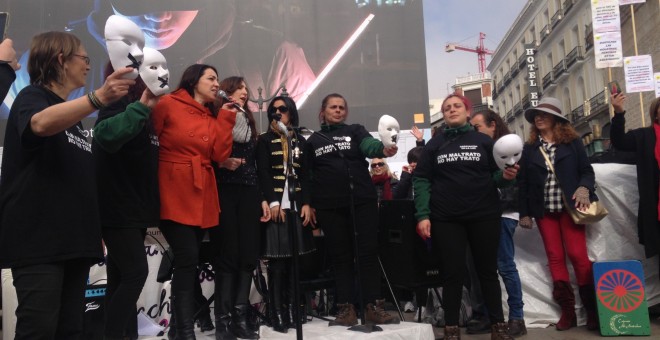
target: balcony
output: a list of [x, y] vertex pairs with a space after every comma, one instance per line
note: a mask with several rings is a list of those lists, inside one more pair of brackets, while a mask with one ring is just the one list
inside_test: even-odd
[[584, 60], [584, 56], [582, 50], [582, 46], [576, 46], [575, 48], [568, 53], [565, 59], [566, 67], [567, 70], [570, 70], [570, 67], [574, 64], [578, 62], [582, 62]]
[[563, 6], [564, 15], [572, 8], [576, 0], [564, 0], [562, 8]]
[[508, 123], [510, 123], [514, 121], [515, 119], [515, 117], [512, 110], [509, 110], [506, 114], [506, 116], [505, 116]]
[[514, 106], [512, 110], [513, 112], [514, 117], [516, 117], [520, 115], [523, 112], [522, 105], [520, 102], [515, 105]]
[[524, 50], [523, 53], [518, 59], [518, 68], [519, 70], [525, 68], [527, 63], [527, 56]]
[[608, 104], [605, 95], [605, 91], [601, 91], [600, 93], [589, 99], [589, 104], [590, 110], [589, 114], [597, 114], [604, 110], [608, 111]]
[[573, 123], [575, 123], [584, 116], [584, 105], [580, 105], [580, 106], [572, 110], [568, 117], [570, 122]]
[[553, 72], [554, 71], [550, 71], [543, 77], [542, 82], [542, 87], [544, 90], [548, 87], [552, 85], [554, 85]]
[[522, 105], [522, 109], [525, 110], [532, 106], [531, 105], [530, 94], [528, 94], [524, 96], [521, 101]]
[[566, 70], [565, 61], [566, 60], [562, 59], [553, 67], [553, 78], [554, 80], [558, 80], [561, 76], [566, 74], [565, 72]]
[[555, 12], [551, 19], [551, 24], [553, 28], [556, 26], [563, 17], [563, 11], [561, 8]]
[[549, 35], [551, 31], [551, 27], [548, 25], [546, 25], [541, 29], [540, 34], [540, 39], [542, 43]]
[[506, 73], [505, 73], [503, 77], [504, 86], [508, 85], [511, 81], [512, 80], [510, 71]]
[[510, 74], [512, 79], [515, 78], [515, 77], [519, 72], [518, 62], [517, 61], [513, 63], [515, 64], [511, 66]]
[[501, 81], [500, 80], [497, 84], [496, 88], [498, 92], [503, 92], [504, 88], [505, 88], [505, 84]]
[[493, 88], [491, 94], [493, 102], [494, 101], [498, 98], [499, 94], [499, 93], [496, 88]]
[[593, 28], [592, 24], [587, 24], [589, 25], [585, 25], [585, 52], [590, 50], [593, 46], [594, 42], [593, 35]]
[[483, 112], [489, 110], [489, 108], [487, 104], [481, 104], [477, 105], [474, 105], [472, 108], [471, 112], [474, 114], [481, 112]]

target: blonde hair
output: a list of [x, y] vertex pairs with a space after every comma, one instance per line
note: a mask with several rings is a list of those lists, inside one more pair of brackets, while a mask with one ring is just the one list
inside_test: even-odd
[[28, 73], [30, 77], [30, 83], [33, 85], [48, 85], [54, 82], [62, 85], [64, 77], [64, 67], [59, 61], [59, 55], [61, 54], [64, 60], [70, 59], [79, 49], [81, 45], [81, 40], [71, 33], [52, 31], [39, 34], [32, 38], [28, 61]]
[[[384, 164], [384, 165], [381, 167], [385, 169], [388, 176], [388, 177], [396, 179], [398, 179], [396, 175], [393, 173], [391, 171], [387, 162], [385, 158], [373, 158], [376, 159], [381, 159]], [[370, 175], [373, 176], [375, 175], [374, 170], [370, 165]], [[371, 166], [371, 161], [370, 164]]]

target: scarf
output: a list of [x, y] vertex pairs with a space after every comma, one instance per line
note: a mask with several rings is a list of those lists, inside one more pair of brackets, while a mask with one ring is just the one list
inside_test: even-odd
[[236, 114], [235, 124], [232, 131], [233, 141], [240, 143], [245, 143], [249, 141], [251, 137], [251, 131], [248, 118], [246, 114], [240, 111], [239, 110]]
[[[657, 161], [659, 168], [660, 166], [660, 124], [654, 122], [653, 124], [656, 140], [654, 152], [656, 163]], [[660, 191], [657, 192], [659, 192], [658, 213], [658, 219], [660, 222]]]
[[[278, 126], [277, 125], [277, 121], [273, 120], [270, 125], [270, 130], [278, 136], [280, 140], [282, 150], [283, 160], [283, 164], [287, 164], [288, 158], [288, 152], [289, 152], [288, 148], [287, 137], [280, 131]], [[289, 136], [292, 136], [293, 132], [292, 130], [288, 130]]]
[[449, 128], [449, 127], [444, 130], [443, 133], [447, 139], [455, 138], [456, 137], [464, 134], [470, 131], [474, 130], [473, 126], [468, 123], [464, 125], [459, 127], [453, 128]]
[[390, 183], [391, 179], [388, 175], [387, 173], [384, 173], [380, 175], [372, 175], [372, 180], [373, 184], [377, 185], [381, 185], [383, 186], [382, 197], [379, 198], [382, 200], [392, 200], [393, 196], [392, 197], [391, 185]]

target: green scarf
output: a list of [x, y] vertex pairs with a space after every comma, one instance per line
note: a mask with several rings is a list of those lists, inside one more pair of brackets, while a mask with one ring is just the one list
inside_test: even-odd
[[468, 123], [464, 125], [459, 127], [453, 128], [446, 128], [443, 132], [444, 136], [449, 139], [462, 135], [470, 131], [473, 131], [474, 129], [472, 125]]

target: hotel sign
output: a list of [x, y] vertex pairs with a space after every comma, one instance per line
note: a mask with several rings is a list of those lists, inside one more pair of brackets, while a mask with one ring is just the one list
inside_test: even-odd
[[530, 101], [532, 107], [537, 107], [539, 99], [538, 80], [538, 67], [535, 55], [536, 51], [536, 46], [533, 44], [527, 44], [524, 51], [526, 58], [526, 67], [528, 72], [527, 81], [528, 90]]

